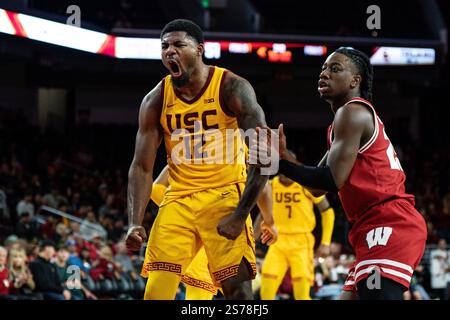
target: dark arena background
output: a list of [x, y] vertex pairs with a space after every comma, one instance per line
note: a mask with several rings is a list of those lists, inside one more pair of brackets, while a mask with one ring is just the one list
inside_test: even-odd
[[[352, 47], [367, 53], [374, 67], [373, 103], [385, 126], [406, 175], [406, 191], [414, 194], [417, 209], [427, 221], [428, 235], [426, 250], [413, 278], [412, 286], [403, 298], [414, 300], [449, 300], [450, 281], [450, 167], [448, 35], [447, 27], [450, 4], [447, 0], [375, 1], [199, 0], [113, 0], [109, 1], [55, 0], [1, 0], [0, 5], [0, 247], [0, 299], [44, 299], [35, 284], [28, 284], [29, 278], [6, 290], [4, 270], [14, 267], [14, 259], [22, 260], [25, 274], [42, 277], [27, 270], [29, 264], [38, 257], [40, 244], [45, 239], [55, 244], [55, 252], [50, 261], [63, 270], [59, 277], [79, 276], [84, 289], [72, 292], [71, 299], [142, 300], [146, 280], [140, 276], [145, 247], [139, 252], [128, 252], [124, 240], [127, 230], [127, 181], [138, 125], [138, 113], [142, 98], [168, 73], [161, 61], [160, 33], [165, 24], [177, 17], [195, 21], [205, 32], [205, 63], [224, 67], [245, 78], [252, 84], [270, 127], [274, 128], [283, 122], [290, 147], [303, 164], [316, 165], [326, 150], [326, 131], [333, 118], [328, 104], [318, 98], [317, 81], [325, 58], [340, 46]], [[311, 298], [315, 300], [336, 300], [355, 256], [346, 238], [350, 227], [336, 193], [327, 196], [335, 212], [335, 223], [329, 257], [315, 259]], [[289, 271], [276, 296], [276, 300], [294, 300]], [[150, 200], [144, 219], [144, 227], [149, 231], [157, 213], [157, 206]], [[154, 179], [167, 163], [163, 143], [157, 153]], [[257, 241], [256, 250], [258, 266], [263, 262], [268, 247]], [[317, 225], [314, 233], [318, 245], [321, 233], [321, 215], [316, 211]], [[259, 299], [260, 275], [253, 282], [254, 298]], [[184, 300], [186, 287], [181, 283], [175, 299]], [[219, 293], [213, 299], [224, 300], [223, 294]], [[380, 11], [368, 10], [374, 4]], [[251, 217], [259, 213], [256, 206]]]

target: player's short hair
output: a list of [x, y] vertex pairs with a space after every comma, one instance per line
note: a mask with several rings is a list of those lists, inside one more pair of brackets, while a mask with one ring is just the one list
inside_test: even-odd
[[188, 36], [192, 38], [199, 44], [204, 42], [204, 37], [202, 29], [195, 23], [189, 20], [185, 19], [177, 19], [172, 21], [165, 25], [161, 32], [161, 38], [167, 33], [171, 32], [182, 31], [186, 32]]
[[346, 47], [341, 47], [334, 52], [338, 53], [343, 54], [352, 60], [362, 78], [360, 89], [361, 97], [369, 101], [372, 101], [372, 96], [373, 74], [373, 67], [368, 56], [364, 53], [358, 50], [352, 48]]

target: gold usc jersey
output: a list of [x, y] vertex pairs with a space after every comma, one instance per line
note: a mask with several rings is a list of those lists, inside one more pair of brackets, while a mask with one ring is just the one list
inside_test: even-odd
[[278, 176], [271, 180], [271, 182], [273, 197], [273, 212], [274, 220], [279, 232], [288, 234], [297, 233], [309, 233], [314, 230], [316, 223], [314, 212], [314, 204], [320, 203], [324, 197], [313, 197], [309, 191], [299, 184], [294, 182], [292, 185], [286, 186], [281, 183]]
[[223, 104], [222, 99], [223, 76], [228, 70], [214, 66], [210, 66], [210, 71], [205, 85], [196, 97], [189, 101], [177, 96], [174, 90], [170, 74], [163, 79], [163, 106], [160, 120], [164, 133], [164, 140], [169, 168], [169, 186], [162, 205], [173, 199], [203, 190], [220, 187], [232, 184], [245, 182], [247, 176], [245, 159], [246, 149], [242, 134], [239, 129], [236, 117], [222, 108]]

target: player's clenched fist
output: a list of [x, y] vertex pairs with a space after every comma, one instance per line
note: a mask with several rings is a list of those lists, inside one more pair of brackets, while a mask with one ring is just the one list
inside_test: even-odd
[[135, 225], [131, 225], [128, 230], [125, 241], [127, 249], [132, 251], [136, 251], [140, 250], [141, 247], [144, 242], [147, 238], [147, 235], [144, 227]]
[[232, 215], [227, 216], [221, 220], [217, 226], [217, 230], [219, 234], [220, 235], [230, 240], [234, 240], [241, 234], [244, 229], [246, 221], [247, 220], [242, 218], [244, 217], [233, 215], [235, 214], [230, 214]]

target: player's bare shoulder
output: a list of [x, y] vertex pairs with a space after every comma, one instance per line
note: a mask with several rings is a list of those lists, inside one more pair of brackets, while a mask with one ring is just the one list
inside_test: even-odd
[[162, 80], [148, 93], [146, 94], [141, 103], [139, 114], [139, 122], [140, 126], [147, 126], [147, 125], [159, 123], [159, 119], [161, 114], [163, 105], [164, 85], [164, 80]]
[[223, 90], [224, 100], [227, 105], [231, 104], [247, 102], [256, 102], [256, 97], [255, 92], [252, 86], [249, 81], [242, 77], [237, 75], [231, 71], [227, 71], [227, 72], [224, 76], [224, 86]]
[[373, 114], [366, 105], [356, 102], [352, 102], [348, 104], [339, 108], [336, 113], [334, 123], [335, 121], [335, 126], [339, 126], [341, 124], [349, 128], [354, 127], [366, 127], [368, 126], [373, 128]]
[[141, 108], [148, 109], [162, 109], [163, 98], [164, 90], [164, 80], [161, 80], [150, 92], [145, 95], [143, 99], [141, 104]]
[[227, 71], [224, 76], [223, 91], [223, 100], [226, 108], [234, 114], [237, 115], [241, 114], [255, 111], [260, 108], [257, 102], [257, 98], [254, 90], [252, 86], [249, 81], [242, 77], [237, 75], [231, 71]]

